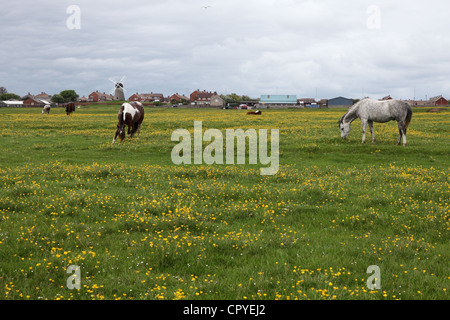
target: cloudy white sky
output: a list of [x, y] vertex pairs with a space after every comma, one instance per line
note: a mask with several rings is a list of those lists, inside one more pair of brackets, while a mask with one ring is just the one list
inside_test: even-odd
[[[257, 97], [263, 94], [295, 94], [299, 97], [328, 98], [339, 96], [360, 99], [363, 95], [379, 98], [389, 94], [395, 98], [412, 98], [423, 99], [438, 95], [450, 96], [450, 0], [348, 0], [344, 1], [332, 0], [301, 1], [287, 0], [154, 0], [147, 1], [19, 0], [2, 3], [0, 59], [0, 85], [17, 94], [46, 92], [52, 94], [68, 89], [74, 89], [81, 96], [96, 90], [110, 92], [113, 86], [109, 78], [118, 79], [126, 75], [125, 85], [127, 98], [134, 93], [160, 92], [167, 96], [176, 92], [188, 94], [196, 89], [215, 91], [222, 94], [236, 93]], [[71, 5], [76, 5], [80, 12], [68, 10]]]

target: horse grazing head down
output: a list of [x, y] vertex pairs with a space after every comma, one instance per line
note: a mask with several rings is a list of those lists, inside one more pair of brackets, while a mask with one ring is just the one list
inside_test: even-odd
[[[125, 122], [124, 124], [123, 120], [121, 124], [119, 120], [119, 124], [117, 126], [117, 130], [120, 141], [124, 140], [125, 138]], [[120, 115], [119, 116], [120, 118]]]
[[50, 105], [46, 105], [43, 107], [42, 114], [49, 114], [51, 106]]
[[123, 103], [121, 107], [118, 114], [118, 121], [116, 133], [112, 143], [116, 142], [117, 135], [122, 142], [125, 138], [125, 126], [128, 125], [128, 135], [132, 138], [137, 131], [138, 136], [139, 136], [141, 125], [144, 118], [144, 110], [143, 105], [139, 102]]
[[341, 138], [346, 139], [349, 133], [351, 128], [350, 127], [350, 122], [344, 122], [344, 120], [345, 114], [344, 117], [343, 115], [339, 121], [339, 127], [341, 134]]

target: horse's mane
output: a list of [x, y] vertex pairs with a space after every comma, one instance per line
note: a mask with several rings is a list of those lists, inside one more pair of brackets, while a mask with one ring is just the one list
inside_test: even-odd
[[354, 115], [356, 111], [359, 106], [359, 104], [369, 98], [364, 98], [353, 105], [349, 107], [348, 111], [340, 118], [339, 123], [339, 124], [343, 123], [344, 119], [348, 116], [351, 116], [351, 118], [350, 122], [354, 121], [356, 118]]

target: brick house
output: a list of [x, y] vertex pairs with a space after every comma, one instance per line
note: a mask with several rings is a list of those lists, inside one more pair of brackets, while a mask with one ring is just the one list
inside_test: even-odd
[[184, 101], [182, 100], [189, 101], [189, 98], [183, 95], [176, 93], [169, 97], [169, 101], [171, 102], [175, 100], [175, 101], [180, 102]]
[[49, 100], [51, 99], [51, 95], [48, 94], [44, 92], [42, 92], [39, 94], [34, 96], [34, 98], [38, 99]]
[[163, 102], [164, 101], [164, 97], [162, 93], [156, 93], [150, 92], [152, 93], [146, 93], [142, 94], [136, 93], [129, 97], [129, 101], [152, 102], [159, 101]]
[[23, 101], [23, 107], [37, 107], [42, 108], [46, 105], [50, 105], [52, 104], [51, 102], [46, 100], [29, 97]]
[[205, 104], [210, 104], [211, 102], [211, 97], [218, 94], [216, 93], [218, 92], [210, 92], [204, 91], [206, 90], [201, 91], [198, 89], [190, 94], [190, 99], [189, 99], [191, 103], [200, 104], [200, 105]]
[[100, 102], [107, 101], [111, 101], [115, 98], [113, 96], [105, 93], [106, 92], [101, 93], [97, 91], [93, 92], [88, 96], [88, 101], [91, 102]]
[[214, 94], [210, 99], [210, 103], [211, 107], [224, 107], [225, 105], [225, 100], [221, 98], [218, 94]]

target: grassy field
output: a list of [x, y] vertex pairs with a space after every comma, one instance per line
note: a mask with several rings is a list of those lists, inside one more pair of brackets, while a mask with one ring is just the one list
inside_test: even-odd
[[[348, 141], [339, 137], [338, 120], [345, 110], [328, 109], [312, 110], [263, 110], [262, 116], [247, 116], [245, 110], [147, 108], [140, 138], [112, 144], [119, 106], [101, 106], [87, 105], [66, 116], [63, 109], [52, 109], [49, 116], [41, 115], [41, 109], [0, 109], [0, 299], [340, 299], [449, 299], [450, 280], [449, 161], [449, 112], [429, 113], [427, 108], [416, 108], [408, 133], [408, 147], [396, 146], [398, 132], [396, 123], [375, 124], [376, 143], [361, 144], [361, 128], [359, 120], [354, 123]], [[215, 128], [223, 131], [235, 128], [280, 129], [280, 170], [275, 176], [261, 176], [259, 169], [262, 165], [174, 165], [171, 160], [172, 132], [179, 128], [193, 129], [194, 120], [202, 120], [204, 129]], [[371, 274], [366, 272], [370, 265], [378, 266], [381, 273], [381, 289], [371, 291], [366, 283]], [[81, 289], [69, 289], [67, 268], [72, 265], [80, 266]]]

